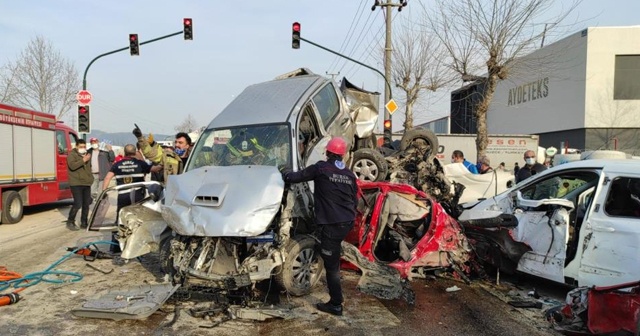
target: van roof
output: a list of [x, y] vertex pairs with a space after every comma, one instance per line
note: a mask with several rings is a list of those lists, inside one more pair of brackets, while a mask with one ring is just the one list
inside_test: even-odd
[[297, 105], [303, 103], [306, 98], [329, 79], [318, 75], [303, 75], [287, 78], [274, 80], [252, 85], [246, 88], [218, 115], [209, 123], [208, 128], [223, 128], [244, 125], [275, 123], [287, 121], [291, 113]]

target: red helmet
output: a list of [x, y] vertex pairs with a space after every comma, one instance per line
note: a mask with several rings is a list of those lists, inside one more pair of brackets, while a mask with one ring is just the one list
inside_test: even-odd
[[347, 148], [347, 144], [345, 140], [343, 138], [339, 137], [333, 137], [328, 143], [326, 147], [326, 151], [338, 155], [343, 156], [346, 154]]
[[90, 138], [89, 142], [95, 142], [93, 141], [98, 142], [99, 140], [97, 138], [93, 137], [91, 138]]

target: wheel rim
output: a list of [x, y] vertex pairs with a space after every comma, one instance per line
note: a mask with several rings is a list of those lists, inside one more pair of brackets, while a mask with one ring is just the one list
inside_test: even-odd
[[354, 165], [353, 171], [354, 171], [360, 180], [375, 181], [377, 177], [379, 169], [375, 162], [369, 159], [359, 159]]
[[303, 288], [309, 288], [311, 285], [319, 275], [319, 270], [318, 261], [315, 255], [313, 248], [308, 248], [300, 251], [300, 252], [296, 257], [292, 264], [293, 272], [293, 284], [298, 287]]
[[20, 214], [20, 199], [18, 198], [14, 198], [9, 205], [9, 214], [11, 217], [12, 218], [17, 218]]

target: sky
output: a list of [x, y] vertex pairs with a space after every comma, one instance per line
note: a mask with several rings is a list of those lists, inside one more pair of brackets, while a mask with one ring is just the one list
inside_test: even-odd
[[[135, 122], [146, 132], [173, 134], [175, 128], [189, 113], [204, 127], [237, 95], [248, 85], [270, 80], [282, 74], [304, 66], [319, 74], [336, 73], [369, 90], [384, 91], [383, 81], [372, 71], [335, 58], [332, 54], [302, 42], [300, 50], [291, 49], [291, 26], [294, 21], [301, 22], [301, 35], [310, 40], [347, 54], [377, 68], [382, 68], [382, 59], [375, 45], [384, 41], [384, 16], [380, 10], [370, 11], [373, 0], [348, 0], [194, 1], [136, 0], [126, 1], [38, 0], [22, 1], [0, 0], [0, 65], [15, 59], [31, 38], [37, 35], [45, 36], [63, 55], [74, 63], [81, 76], [90, 60], [102, 53], [128, 46], [128, 34], [137, 33], [142, 41], [181, 31], [183, 17], [193, 18], [193, 41], [184, 41], [181, 35], [139, 47], [141, 56], [132, 56], [126, 51], [102, 58], [94, 63], [88, 72], [87, 85], [94, 98], [91, 107], [93, 128], [108, 132], [131, 131]], [[584, 0], [567, 21], [572, 24], [569, 33], [593, 26], [623, 26], [640, 24], [640, 0]], [[449, 114], [448, 90], [425, 96], [416, 113], [416, 123], [425, 122]], [[433, 0], [412, 0], [402, 12], [394, 11], [394, 30], [414, 25], [424, 7], [428, 9]], [[401, 113], [395, 113], [393, 125], [401, 125]], [[568, 0], [559, 0], [558, 9]], [[351, 39], [345, 39], [351, 27]]]

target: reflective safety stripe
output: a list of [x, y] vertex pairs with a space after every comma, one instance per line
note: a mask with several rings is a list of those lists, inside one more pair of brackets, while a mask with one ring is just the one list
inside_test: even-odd
[[143, 177], [146, 175], [142, 173], [140, 173], [138, 174], [120, 175], [116, 175], [115, 178], [118, 179], [123, 179], [128, 177], [131, 178], [139, 177]]
[[226, 147], [230, 150], [233, 155], [238, 156], [242, 156], [242, 153], [234, 147], [228, 142], [227, 141]]
[[266, 151], [266, 148], [262, 146], [259, 144], [257, 139], [255, 138], [253, 138], [250, 140], [258, 150], [262, 152]]

